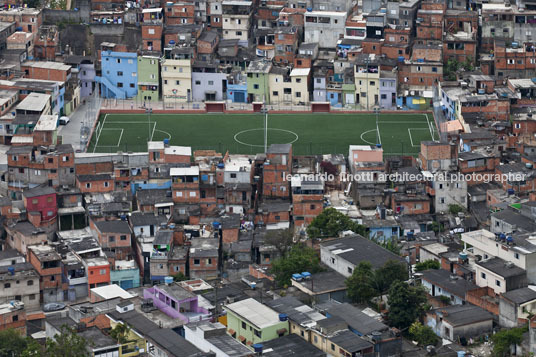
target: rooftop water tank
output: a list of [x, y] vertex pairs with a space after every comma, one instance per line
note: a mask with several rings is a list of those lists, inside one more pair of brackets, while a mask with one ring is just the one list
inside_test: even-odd
[[287, 321], [288, 319], [288, 318], [287, 314], [282, 313], [280, 314], [279, 315], [279, 320], [282, 321]]
[[165, 284], [168, 285], [172, 283], [173, 283], [173, 277], [169, 276], [166, 276], [164, 279]]

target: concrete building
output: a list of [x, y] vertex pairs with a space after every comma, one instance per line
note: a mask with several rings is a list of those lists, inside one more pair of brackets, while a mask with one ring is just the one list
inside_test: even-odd
[[269, 78], [272, 65], [270, 61], [261, 60], [257, 60], [250, 63], [247, 69], [247, 79], [248, 101], [250, 103], [257, 102], [261, 102], [268, 103], [270, 99], [269, 93]]
[[227, 356], [240, 357], [248, 357], [252, 354], [251, 350], [238, 341], [227, 334], [225, 325], [218, 322], [200, 321], [202, 322], [194, 322], [184, 325], [185, 335], [185, 339], [190, 342], [198, 348], [205, 352], [214, 352], [216, 357], [223, 357]]
[[426, 325], [430, 326], [439, 337], [454, 341], [462, 337], [467, 339], [476, 337], [491, 332], [493, 325], [493, 315], [480, 307], [469, 304], [467, 305], [458, 305], [440, 308], [428, 312], [426, 318]]
[[347, 16], [347, 12], [325, 11], [312, 11], [305, 14], [304, 37], [304, 42], [309, 43], [318, 43], [320, 48], [335, 48], [339, 39], [345, 36], [345, 24]]
[[504, 293], [511, 290], [522, 288], [527, 286], [527, 279], [525, 270], [516, 266], [511, 262], [505, 261], [500, 258], [495, 257], [487, 260], [480, 261], [475, 263], [475, 280], [477, 285], [481, 287], [488, 287], [494, 290], [496, 294]]
[[191, 60], [187, 59], [166, 59], [162, 61], [161, 67], [162, 89], [162, 96], [165, 102], [176, 102], [183, 103], [192, 101], [192, 73]]
[[160, 96], [160, 78], [159, 57], [150, 55], [138, 56], [138, 86], [137, 101], [140, 103], [158, 101]]
[[[477, 231], [462, 233], [462, 240], [465, 245], [465, 249], [472, 254], [478, 255], [484, 259], [488, 259], [492, 257], [498, 257], [507, 262], [511, 262], [516, 266], [526, 271], [528, 282], [534, 284], [536, 281], [536, 250], [531, 242], [531, 238], [530, 234], [524, 234], [520, 233], [507, 236], [505, 235], [499, 237], [487, 230], [477, 230]], [[467, 248], [467, 245], [471, 245], [471, 248]]]
[[192, 74], [192, 81], [193, 101], [221, 101], [226, 98], [227, 86], [227, 74], [220, 72], [218, 64], [215, 62], [209, 62], [197, 61], [193, 63]]
[[358, 59], [354, 68], [354, 75], [356, 90], [355, 94], [356, 98], [355, 102], [365, 109], [370, 110], [376, 105], [380, 105], [380, 77], [381, 71], [379, 63], [374, 55], [372, 55]]
[[13, 300], [21, 301], [29, 312], [30, 311], [38, 309], [40, 305], [39, 300], [40, 293], [39, 288], [39, 276], [31, 264], [26, 262], [22, 262], [6, 266], [0, 266], [0, 304], [7, 303]]
[[269, 341], [288, 334], [289, 332], [289, 324], [287, 316], [280, 318], [278, 313], [265, 305], [251, 298], [233, 303], [224, 305], [224, 308], [227, 313], [227, 333], [232, 337], [245, 344], [249, 345]]
[[381, 109], [394, 110], [396, 109], [397, 87], [397, 74], [389, 71], [381, 71], [380, 76], [380, 89], [379, 87], [380, 98], [379, 105]]
[[116, 52], [109, 50], [103, 50], [101, 53], [101, 59], [102, 75], [94, 78], [100, 85], [100, 92], [102, 97], [107, 98], [113, 98], [122, 99], [136, 97], [138, 88], [138, 75], [137, 54], [126, 52]]
[[355, 268], [363, 261], [370, 261], [374, 269], [381, 268], [387, 261], [394, 260], [405, 264], [404, 259], [400, 257], [371, 241], [358, 235], [337, 239], [322, 243], [320, 248], [321, 262], [345, 277], [351, 276]]
[[252, 14], [253, 9], [251, 1], [237, 0], [224, 0], [222, 3], [222, 23], [223, 39], [238, 39], [243, 44], [247, 44], [249, 40]]
[[536, 310], [536, 291], [528, 287], [512, 290], [504, 293], [499, 296], [499, 324], [504, 327], [509, 328], [513, 328], [527, 323], [531, 315], [533, 315]]
[[291, 71], [290, 76], [291, 80], [292, 98], [292, 103], [295, 105], [303, 105], [309, 103], [309, 82], [310, 68], [296, 68]]

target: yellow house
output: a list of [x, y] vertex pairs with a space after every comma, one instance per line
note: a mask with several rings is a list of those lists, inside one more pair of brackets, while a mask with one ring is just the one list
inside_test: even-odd
[[190, 102], [192, 99], [191, 60], [187, 59], [165, 59], [161, 66], [162, 92], [163, 98], [165, 102]]
[[356, 98], [355, 103], [361, 105], [362, 109], [371, 110], [377, 104], [379, 104], [380, 92], [380, 67], [377, 61], [373, 61], [375, 57], [367, 57], [367, 58], [360, 60], [359, 59], [354, 67], [355, 92]]
[[292, 103], [292, 91], [291, 80], [289, 76], [288, 69], [279, 67], [273, 66], [269, 73], [269, 104]]
[[294, 105], [307, 104], [309, 103], [309, 80], [310, 68], [294, 68], [290, 73], [292, 89], [292, 102]]
[[107, 313], [106, 316], [110, 321], [110, 326], [112, 330], [118, 325], [122, 324], [128, 326], [128, 332], [125, 337], [126, 342], [121, 344], [119, 351], [119, 357], [130, 357], [144, 355], [147, 351], [147, 341], [144, 335], [144, 331], [149, 331], [152, 329], [158, 329], [158, 325], [146, 318], [142, 315], [134, 310], [134, 305], [129, 301], [125, 301], [125, 302], [118, 304], [115, 311]]
[[365, 339], [350, 331], [347, 324], [342, 319], [335, 317], [331, 317], [318, 322], [315, 328], [310, 331], [310, 343], [319, 349], [331, 356], [338, 357], [355, 356], [368, 355], [374, 353], [374, 345]]

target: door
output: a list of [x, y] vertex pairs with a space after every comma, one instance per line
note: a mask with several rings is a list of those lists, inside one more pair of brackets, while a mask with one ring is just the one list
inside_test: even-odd
[[234, 97], [234, 102], [243, 103], [245, 102], [245, 93], [243, 92], [235, 92]]
[[123, 280], [125, 281], [121, 281], [120, 286], [123, 289], [129, 289], [133, 288], [133, 280]]

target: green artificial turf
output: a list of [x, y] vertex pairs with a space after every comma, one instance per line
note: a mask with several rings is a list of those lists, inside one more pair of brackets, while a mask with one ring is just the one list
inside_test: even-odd
[[[228, 150], [232, 153], [251, 154], [264, 152], [263, 114], [154, 114], [149, 118], [144, 114], [108, 114], [101, 117], [97, 128], [91, 140], [88, 152], [135, 152], [146, 151], [146, 142], [149, 136], [154, 141], [159, 141], [169, 137], [171, 145], [191, 146], [192, 150], [212, 149], [222, 153]], [[376, 144], [380, 139], [385, 155], [416, 155], [420, 150], [419, 142], [438, 138], [432, 114], [380, 114], [377, 122], [381, 138], [377, 139], [376, 114], [335, 114], [331, 113], [303, 114], [269, 114], [268, 119], [268, 144], [293, 143], [293, 154], [300, 155], [338, 153], [348, 154], [348, 145]]]

